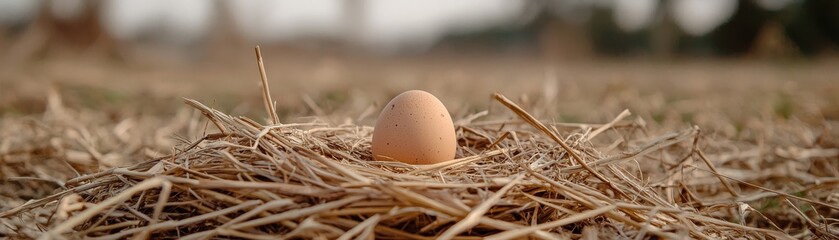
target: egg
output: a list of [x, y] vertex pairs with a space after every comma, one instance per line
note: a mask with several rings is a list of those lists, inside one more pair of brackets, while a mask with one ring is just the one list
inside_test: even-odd
[[427, 92], [418, 90], [412, 90], [400, 94], [391, 100], [384, 108], [380, 114], [373, 131], [372, 142], [372, 151], [374, 159], [382, 161], [398, 161], [411, 164], [432, 164], [446, 161], [454, 158], [457, 145], [454, 126], [449, 112], [439, 99]]

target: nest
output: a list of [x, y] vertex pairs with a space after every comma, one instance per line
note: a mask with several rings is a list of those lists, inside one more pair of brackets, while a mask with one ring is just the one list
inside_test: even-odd
[[[72, 178], [60, 184], [64, 190], [1, 212], [0, 219], [9, 230], [3, 235], [19, 237], [113, 239], [135, 238], [178, 239], [235, 238], [254, 239], [301, 238], [332, 239], [508, 239], [527, 238], [550, 239], [577, 238], [725, 238], [778, 239], [836, 236], [837, 196], [832, 195], [839, 181], [834, 178], [805, 179], [801, 189], [776, 190], [728, 176], [717, 169], [719, 162], [744, 156], [707, 155], [700, 146], [706, 138], [697, 126], [649, 137], [642, 122], [626, 122], [627, 110], [607, 124], [545, 124], [499, 93], [492, 97], [518, 117], [513, 119], [477, 121], [486, 111], [456, 121], [458, 140], [457, 159], [433, 165], [413, 165], [372, 160], [370, 149], [371, 127], [352, 125], [331, 125], [318, 121], [281, 124], [273, 114], [266, 125], [245, 117], [234, 117], [190, 99], [184, 101], [203, 115], [217, 130], [179, 148], [174, 153], [126, 167], [117, 167]], [[838, 153], [824, 152], [788, 152], [803, 162], [836, 158]], [[758, 210], [747, 203], [776, 198], [783, 210]], [[34, 225], [7, 219], [38, 215]], [[266, 107], [272, 113], [270, 94], [265, 87]]]

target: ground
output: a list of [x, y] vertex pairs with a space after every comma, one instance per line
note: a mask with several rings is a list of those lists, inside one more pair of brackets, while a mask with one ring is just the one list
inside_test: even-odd
[[[541, 121], [556, 127], [571, 126], [575, 123], [608, 123], [626, 109], [633, 114], [622, 121], [642, 129], [647, 138], [697, 127], [703, 136], [701, 144], [721, 173], [763, 186], [778, 189], [798, 189], [802, 186], [836, 190], [836, 184], [818, 185], [839, 178], [839, 77], [838, 59], [793, 59], [787, 60], [731, 59], [714, 60], [596, 59], [545, 61], [537, 56], [461, 56], [445, 55], [394, 57], [390, 56], [368, 57], [300, 52], [264, 48], [269, 83], [282, 122], [307, 122], [315, 115], [331, 125], [350, 124], [372, 126], [381, 105], [400, 92], [411, 89], [422, 89], [437, 95], [449, 109], [456, 121], [488, 109], [485, 120], [514, 118], [507, 108], [490, 98], [494, 92], [503, 93]], [[5, 187], [0, 211], [5, 211], [32, 199], [50, 195], [50, 184], [21, 184], [19, 179], [44, 178], [60, 183], [74, 177], [72, 172], [51, 175], [15, 150], [36, 152], [30, 155], [48, 159], [52, 156], [81, 156], [72, 163], [85, 166], [85, 161], [112, 161], [98, 169], [137, 162], [170, 153], [180, 143], [193, 141], [203, 136], [203, 132], [193, 130], [197, 113], [190, 113], [182, 98], [194, 99], [232, 115], [242, 115], [261, 120], [265, 118], [257, 69], [251, 49], [243, 49], [234, 54], [197, 63], [141, 61], [131, 63], [98, 57], [74, 57], [54, 56], [43, 60], [5, 63], [0, 74], [0, 121], [4, 126], [0, 140]], [[780, 200], [760, 198], [749, 203], [788, 228], [802, 228], [793, 216], [772, 215], [772, 211], [783, 212]], [[593, 141], [605, 155], [620, 153], [611, 142], [631, 150], [634, 137], [625, 143], [616, 140], [630, 133], [615, 131]], [[45, 124], [62, 123], [79, 132], [54, 135], [24, 128], [28, 121]], [[839, 210], [801, 205], [807, 215], [837, 218]], [[824, 194], [804, 191], [795, 194], [836, 205], [839, 200]], [[638, 166], [649, 178], [642, 181], [654, 185], [656, 167]], [[747, 184], [735, 184], [736, 189], [748, 195], [760, 192]], [[676, 163], [672, 156], [659, 163], [649, 159], [645, 161], [669, 166]], [[767, 227], [760, 219], [749, 218], [748, 225]], [[129, 136], [118, 131], [126, 126], [138, 126]], [[56, 154], [55, 142], [64, 147]], [[708, 197], [705, 201], [725, 200]], [[125, 136], [142, 140], [123, 140]], [[28, 143], [33, 147], [20, 148]]]

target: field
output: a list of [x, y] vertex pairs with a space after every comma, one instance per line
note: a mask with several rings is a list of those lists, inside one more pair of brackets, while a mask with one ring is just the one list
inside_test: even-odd
[[[272, 124], [266, 116], [256, 63], [250, 49], [232, 50], [224, 58], [195, 64], [149, 61], [128, 63], [99, 58], [54, 57], [35, 63], [5, 63], [0, 77], [0, 237], [34, 238], [49, 230], [53, 237], [125, 238], [129, 234], [156, 238], [197, 237], [269, 238], [276, 237], [325, 238], [349, 237], [406, 238], [447, 237], [465, 239], [491, 236], [497, 238], [707, 238], [787, 239], [836, 238], [839, 233], [839, 97], [837, 59], [791, 60], [701, 60], [595, 59], [545, 61], [531, 56], [470, 56], [364, 57], [270, 49], [263, 49], [270, 89], [281, 124]], [[407, 89], [425, 89], [444, 101], [455, 121], [459, 144], [456, 160], [442, 165], [418, 166], [372, 161], [369, 150], [370, 131], [382, 104]]]

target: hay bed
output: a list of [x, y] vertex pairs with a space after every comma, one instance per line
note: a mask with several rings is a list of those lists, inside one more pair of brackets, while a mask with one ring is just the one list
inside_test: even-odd
[[[813, 172], [805, 176], [793, 171], [773, 176], [752, 176], [754, 182], [776, 177], [797, 179], [802, 185], [796, 189], [775, 190], [724, 175], [714, 166], [752, 156], [724, 154], [709, 156], [700, 147], [707, 139], [697, 126], [657, 136], [647, 136], [643, 122], [622, 120], [630, 113], [625, 111], [608, 124], [543, 124], [502, 94], [493, 96], [519, 118], [496, 121], [477, 121], [486, 111], [457, 121], [458, 159], [439, 164], [414, 166], [395, 162], [371, 161], [370, 145], [371, 127], [352, 125], [330, 125], [318, 122], [264, 125], [247, 118], [230, 116], [187, 98], [186, 103], [200, 112], [218, 131], [192, 143], [184, 144], [172, 154], [126, 167], [118, 167], [57, 181], [60, 192], [8, 208], [0, 214], [0, 235], [14, 238], [165, 239], [243, 238], [248, 239], [307, 238], [336, 239], [497, 239], [630, 238], [701, 239], [734, 238], [759, 239], [836, 238], [839, 195], [835, 194], [839, 180]], [[817, 149], [806, 152], [775, 153], [808, 165], [824, 161], [836, 163], [837, 153], [830, 149]], [[773, 198], [782, 206], [761, 212], [749, 204]], [[35, 153], [57, 158], [56, 150], [46, 145]], [[7, 166], [14, 152], [1, 149]], [[107, 157], [94, 154], [97, 150], [87, 149], [98, 162]]]

